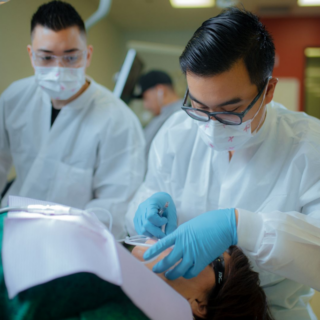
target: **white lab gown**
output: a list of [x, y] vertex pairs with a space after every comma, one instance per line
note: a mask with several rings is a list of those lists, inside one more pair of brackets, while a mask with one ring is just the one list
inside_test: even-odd
[[154, 193], [160, 191], [168, 192], [176, 203], [179, 225], [205, 212], [222, 208], [239, 208], [238, 237], [238, 244], [245, 252], [260, 275], [261, 283], [265, 290], [273, 313], [277, 320], [294, 319], [316, 319], [308, 303], [313, 293], [310, 287], [320, 290], [320, 121], [303, 113], [291, 112], [273, 101], [268, 107], [266, 120], [259, 132], [253, 137], [243, 150], [236, 151], [229, 163], [229, 152], [217, 152], [208, 147], [200, 137], [197, 124], [182, 111], [175, 114], [165, 123], [152, 144], [149, 158], [147, 175], [145, 181], [137, 192], [129, 207], [126, 218], [127, 228], [130, 234], [135, 234], [133, 218], [139, 203]]
[[[0, 99], [0, 191], [5, 187], [8, 171], [13, 163], [18, 176], [6, 195], [18, 195], [53, 202], [83, 209], [97, 207], [109, 210], [113, 217], [113, 234], [117, 237], [121, 237], [125, 234], [124, 219], [129, 201], [136, 190], [142, 182], [145, 168], [144, 151], [145, 144], [142, 129], [136, 117], [126, 105], [112, 94], [109, 90], [90, 79], [91, 84], [83, 94], [62, 109], [51, 128], [51, 102], [49, 96], [36, 84], [34, 76], [14, 82], [2, 95]], [[99, 211], [98, 216], [103, 222], [108, 223], [108, 216]], [[7, 206], [7, 196], [2, 200], [2, 206]]]

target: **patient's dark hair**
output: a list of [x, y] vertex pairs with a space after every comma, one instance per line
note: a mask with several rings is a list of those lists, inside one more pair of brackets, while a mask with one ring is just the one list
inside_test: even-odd
[[81, 17], [72, 5], [62, 1], [58, 1], [54, 0], [40, 6], [37, 11], [33, 16], [31, 22], [31, 34], [37, 25], [45, 27], [57, 32], [70, 27], [77, 26], [82, 33], [86, 34], [84, 22]]
[[[208, 296], [207, 313], [205, 319], [216, 320], [227, 320], [231, 319], [244, 320], [273, 320], [273, 318], [268, 307], [266, 296], [263, 290], [260, 286], [259, 275], [252, 270], [248, 259], [238, 247], [233, 246], [228, 249], [231, 255], [227, 268], [227, 273], [224, 279], [222, 286], [218, 292], [216, 287], [214, 287]], [[201, 318], [194, 316], [195, 319], [200, 320]]]
[[273, 70], [275, 57], [275, 47], [271, 36], [260, 21], [258, 17], [251, 13], [242, 9], [232, 7], [225, 10], [219, 15], [205, 21], [196, 31], [184, 50], [180, 58], [180, 65], [182, 70], [185, 74], [189, 72], [199, 76], [212, 76], [220, 74], [231, 69], [236, 62], [243, 60], [248, 71], [252, 83], [256, 85], [260, 91], [267, 77], [271, 75]]

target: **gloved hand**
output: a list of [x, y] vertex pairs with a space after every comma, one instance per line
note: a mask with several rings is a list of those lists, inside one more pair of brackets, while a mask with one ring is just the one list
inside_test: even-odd
[[[162, 192], [158, 192], [153, 195], [145, 201], [140, 204], [135, 214], [134, 221], [134, 225], [137, 233], [151, 237], [155, 237], [159, 239], [173, 232], [177, 227], [177, 218], [175, 205], [171, 197], [168, 193]], [[165, 234], [160, 228], [165, 224]], [[159, 214], [159, 210], [164, 209], [161, 217]]]
[[153, 272], [160, 273], [166, 271], [182, 259], [178, 265], [166, 273], [166, 276], [170, 281], [182, 276], [188, 279], [197, 276], [202, 270], [219, 256], [232, 245], [237, 245], [237, 237], [235, 209], [222, 209], [208, 212], [207, 212], [196, 217], [181, 225], [172, 233], [159, 241], [145, 252], [144, 259], [149, 260], [168, 248], [174, 246], [171, 253], [153, 267]]

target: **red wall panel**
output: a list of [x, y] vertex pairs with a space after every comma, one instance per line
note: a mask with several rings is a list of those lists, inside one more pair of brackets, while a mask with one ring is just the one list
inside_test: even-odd
[[304, 84], [305, 62], [304, 49], [307, 47], [320, 47], [320, 18], [265, 18], [261, 20], [273, 37], [276, 49], [276, 53], [279, 59], [279, 64], [274, 68], [274, 77], [291, 77], [298, 78], [300, 82], [300, 101], [299, 105], [302, 112], [304, 109]]

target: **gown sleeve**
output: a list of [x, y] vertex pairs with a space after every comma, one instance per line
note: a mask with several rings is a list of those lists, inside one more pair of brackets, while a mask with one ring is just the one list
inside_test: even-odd
[[6, 129], [5, 112], [5, 100], [3, 94], [0, 98], [0, 193], [1, 193], [5, 186], [7, 181], [7, 176], [11, 167], [12, 163], [12, 159], [10, 149], [9, 139], [8, 134]]
[[157, 192], [168, 192], [170, 195], [170, 190], [168, 190], [167, 186], [163, 181], [163, 176], [159, 177], [159, 169], [161, 165], [161, 160], [164, 160], [161, 156], [162, 137], [158, 134], [151, 144], [148, 161], [148, 170], [144, 181], [135, 194], [133, 198], [128, 207], [126, 215], [126, 228], [129, 235], [136, 235], [137, 233], [135, 229], [133, 220], [139, 205], [147, 199]]
[[296, 193], [294, 208], [292, 211], [280, 209], [276, 211], [251, 212], [240, 208], [238, 226], [238, 245], [242, 247], [248, 256], [262, 269], [311, 287], [320, 291], [320, 169], [320, 154], [318, 138], [319, 134], [309, 134], [299, 141], [300, 145], [295, 150], [296, 154], [289, 157], [289, 161], [283, 170], [290, 170], [292, 179], [296, 182], [291, 187]]
[[255, 213], [245, 210], [239, 208], [238, 235], [238, 245], [243, 249], [247, 256], [251, 259], [262, 269], [311, 287], [320, 291], [320, 196], [319, 183], [318, 187], [310, 190], [310, 194], [317, 191], [317, 198], [304, 206], [302, 212], [283, 212], [277, 211], [265, 213], [261, 212]]
[[[93, 184], [93, 199], [86, 205], [86, 209], [93, 208], [100, 208], [108, 210], [111, 213], [113, 221], [112, 232], [116, 238], [122, 238], [125, 234], [125, 215], [129, 203], [132, 198], [134, 193], [142, 183], [145, 172], [145, 155], [144, 153], [145, 143], [141, 127], [138, 121], [133, 114], [126, 114], [127, 118], [126, 121], [117, 119], [113, 119], [100, 138], [100, 145], [98, 151], [96, 167], [94, 171]], [[109, 217], [102, 211], [95, 211], [96, 214], [103, 223], [109, 225]]]

